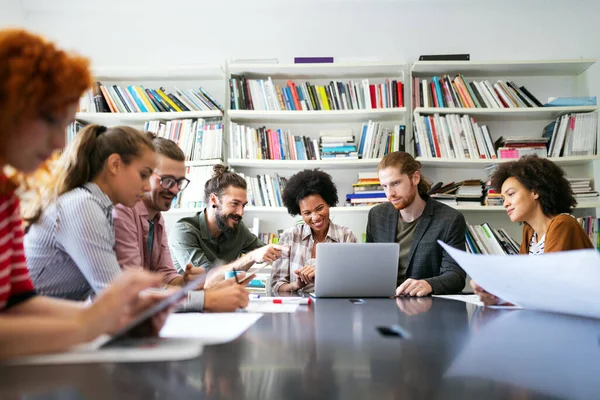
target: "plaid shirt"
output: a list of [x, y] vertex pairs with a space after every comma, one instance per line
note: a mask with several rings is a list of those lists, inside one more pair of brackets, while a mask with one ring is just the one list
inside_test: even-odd
[[[315, 243], [310, 226], [306, 224], [301, 224], [285, 230], [281, 235], [278, 244], [285, 246], [290, 249], [282, 252], [282, 256], [272, 264], [271, 287], [272, 292], [277, 292], [283, 284], [295, 282], [296, 278], [295, 271], [305, 266], [307, 262], [312, 258], [312, 249]], [[330, 243], [356, 243], [357, 239], [349, 228], [335, 224], [331, 221], [325, 242]], [[309, 284], [302, 288], [303, 291], [308, 292], [312, 291], [314, 284]]]

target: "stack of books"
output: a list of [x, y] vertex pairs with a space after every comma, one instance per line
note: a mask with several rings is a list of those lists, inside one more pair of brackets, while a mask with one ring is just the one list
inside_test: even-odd
[[237, 173], [247, 181], [247, 199], [249, 205], [260, 207], [283, 207], [282, 194], [283, 190], [287, 182], [287, 178], [280, 177], [277, 173], [275, 176], [265, 175], [258, 175], [255, 177], [246, 176], [239, 172]]
[[575, 199], [579, 201], [584, 201], [588, 200], [593, 199], [599, 196], [599, 193], [593, 189], [593, 178], [567, 178], [570, 184], [574, 194]]
[[276, 111], [285, 110], [302, 111], [325, 110], [348, 110], [394, 108], [404, 106], [403, 84], [400, 80], [392, 79], [385, 79], [384, 82], [375, 84], [366, 79], [357, 82], [353, 81], [344, 82], [338, 81], [332, 81], [327, 85], [313, 85], [309, 82], [298, 83], [291, 80], [287, 81], [285, 86], [276, 85], [269, 76], [267, 79], [248, 79], [243, 75], [232, 75], [229, 82], [230, 88], [230, 102], [232, 110], [267, 110]]
[[206, 91], [202, 88], [180, 90], [175, 87], [175, 93], [170, 93], [162, 87], [158, 89], [149, 89], [139, 85], [132, 85], [125, 87], [114, 85], [105, 85], [96, 81], [92, 88], [81, 97], [79, 104], [79, 112], [101, 112], [124, 113], [147, 112], [170, 112], [223, 110], [222, 106]]
[[501, 193], [497, 191], [492, 187], [491, 180], [488, 180], [485, 184], [484, 189], [484, 193], [486, 194], [484, 202], [485, 206], [503, 206], [504, 201], [503, 201]]
[[302, 136], [292, 135], [291, 130], [279, 129], [270, 129], [263, 127], [255, 128], [231, 123], [230, 128], [230, 154], [232, 158], [239, 159], [270, 160], [320, 160], [318, 140], [306, 136]]
[[548, 150], [549, 157], [572, 156], [587, 156], [596, 154], [598, 117], [597, 113], [575, 113], [573, 114], [568, 114], [558, 118], [543, 129], [543, 137], [549, 141]]
[[333, 130], [321, 131], [319, 135], [320, 139], [321, 157], [323, 159], [333, 159], [337, 158], [350, 159], [358, 159], [358, 154], [354, 136], [351, 129], [345, 129], [341, 130]]
[[405, 125], [397, 125], [390, 128], [385, 127], [382, 123], [369, 120], [367, 123], [363, 123], [358, 148], [358, 154], [361, 159], [372, 159], [380, 158], [391, 152], [398, 151], [405, 151]]
[[186, 161], [193, 161], [211, 159], [222, 159], [223, 127], [222, 118], [210, 118], [208, 119], [189, 119], [162, 121], [147, 121], [144, 126], [144, 130], [157, 134], [157, 136], [173, 140], [183, 151], [186, 156]]
[[453, 207], [460, 205], [482, 205], [483, 199], [485, 195], [482, 182], [476, 179], [457, 182], [453, 182], [443, 185], [440, 183], [436, 185], [439, 188], [430, 190], [429, 195], [436, 200]]
[[358, 172], [358, 181], [352, 185], [353, 187], [353, 193], [346, 195], [346, 206], [361, 206], [383, 203], [388, 201], [379, 180], [377, 172]]
[[504, 229], [494, 229], [487, 223], [476, 225], [467, 224], [467, 230], [465, 235], [466, 239], [467, 251], [473, 254], [504, 255], [515, 255], [519, 254], [520, 244], [513, 239]]
[[260, 232], [257, 236], [263, 243], [268, 244], [277, 244], [278, 242], [279, 235], [276, 233], [270, 233]]
[[417, 155], [421, 157], [447, 158], [454, 159], [493, 159], [497, 157], [488, 127], [484, 125], [479, 125], [474, 118], [464, 115], [450, 114], [443, 116], [436, 114], [432, 116], [421, 116], [417, 114], [414, 121], [415, 131], [415, 143]]
[[523, 156], [532, 155], [537, 155], [544, 158], [548, 156], [547, 148], [548, 138], [540, 137], [500, 137], [496, 142], [498, 158], [503, 159], [517, 159]]
[[449, 75], [435, 76], [430, 80], [413, 77], [413, 104], [417, 107], [462, 108], [530, 108], [543, 107], [542, 103], [523, 86], [519, 87], [514, 81], [505, 82], [500, 80], [493, 84], [488, 80], [468, 82], [461, 73], [451, 79]]

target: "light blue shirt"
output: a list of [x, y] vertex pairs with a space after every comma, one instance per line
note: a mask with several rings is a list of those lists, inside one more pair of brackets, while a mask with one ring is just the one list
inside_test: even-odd
[[82, 187], [76, 188], [62, 195], [45, 211], [38, 222], [31, 226], [24, 240], [25, 250], [30, 273], [36, 289], [40, 294], [74, 300], [84, 300], [106, 288], [121, 271], [114, 249], [115, 237], [112, 212], [113, 208], [112, 201], [96, 184], [89, 182]]

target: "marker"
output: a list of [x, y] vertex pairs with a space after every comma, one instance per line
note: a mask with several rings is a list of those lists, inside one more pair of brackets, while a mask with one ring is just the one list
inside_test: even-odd
[[256, 299], [260, 299], [260, 295], [258, 294], [249, 294], [249, 299], [256, 300]]

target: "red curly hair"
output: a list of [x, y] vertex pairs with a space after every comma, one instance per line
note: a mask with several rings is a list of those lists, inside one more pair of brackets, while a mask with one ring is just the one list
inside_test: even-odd
[[[21, 29], [1, 29], [0, 34], [0, 147], [4, 144], [6, 138], [18, 123], [28, 120], [34, 120], [46, 115], [63, 112], [70, 105], [76, 102], [93, 82], [88, 59], [60, 50], [52, 43], [40, 36]], [[45, 164], [41, 169], [48, 169]]]

